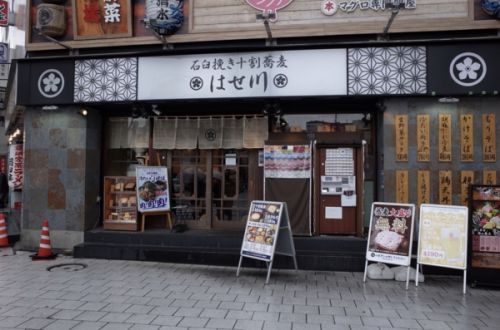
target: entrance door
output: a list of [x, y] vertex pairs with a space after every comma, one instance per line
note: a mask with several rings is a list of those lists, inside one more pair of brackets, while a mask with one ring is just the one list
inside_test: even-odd
[[319, 224], [319, 234], [356, 234], [357, 224], [357, 194], [361, 193], [357, 191], [356, 178], [356, 153], [354, 148], [331, 147], [321, 148], [318, 148], [316, 163], [319, 164], [319, 170], [316, 177], [317, 186], [316, 193], [318, 204], [316, 213]]
[[260, 187], [250, 173], [257, 171], [257, 151], [251, 150], [235, 150], [220, 149], [216, 150], [172, 150], [172, 192], [171, 203], [176, 221], [184, 221], [191, 228], [207, 229], [211, 228], [224, 229], [243, 229], [246, 223], [246, 217], [250, 201], [255, 198], [255, 192]]

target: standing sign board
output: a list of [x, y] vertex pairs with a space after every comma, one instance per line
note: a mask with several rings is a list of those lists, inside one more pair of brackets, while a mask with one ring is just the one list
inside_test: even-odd
[[484, 185], [472, 185], [469, 201], [471, 215], [470, 220], [469, 235], [469, 279], [472, 285], [480, 284], [495, 285], [500, 285], [500, 280], [497, 273], [500, 269], [500, 186]]
[[[422, 204], [420, 208], [418, 254], [417, 265], [426, 265], [456, 269], [460, 269], [464, 271], [464, 279], [463, 292], [466, 292], [467, 245], [468, 208], [463, 206], [442, 205], [430, 204]], [[416, 286], [418, 286], [418, 271], [416, 277]]]
[[170, 211], [170, 201], [168, 187], [167, 167], [151, 166], [138, 166], [136, 169], [136, 184], [137, 190], [138, 210], [143, 213], [148, 212], [155, 212]]
[[372, 204], [370, 220], [370, 227], [366, 255], [364, 281], [366, 281], [366, 276], [368, 261], [378, 262], [398, 265], [407, 266], [407, 275], [406, 288], [408, 288], [412, 246], [415, 208], [414, 204], [384, 203], [376, 202]]
[[295, 269], [297, 269], [297, 265], [287, 206], [285, 202], [257, 201], [252, 201], [249, 210], [245, 232], [241, 249], [240, 258], [237, 271], [237, 276], [239, 276], [242, 260], [245, 257], [261, 260], [267, 263], [268, 272], [266, 282], [268, 283], [275, 253], [292, 257], [294, 260]]

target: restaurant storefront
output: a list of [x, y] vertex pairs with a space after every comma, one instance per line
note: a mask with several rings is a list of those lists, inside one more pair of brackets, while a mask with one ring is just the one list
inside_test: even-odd
[[[371, 203], [375, 201], [409, 203], [465, 204], [468, 184], [478, 182], [496, 183], [497, 168], [495, 136], [499, 86], [495, 77], [498, 36], [487, 29], [498, 28], [498, 23], [479, 9], [455, 0], [449, 5], [400, 1], [339, 3], [323, 1], [320, 9], [311, 2], [288, 2], [287, 8], [275, 8], [256, 16], [254, 8], [245, 3], [212, 5], [200, 0], [193, 0], [168, 7], [176, 23], [141, 19], [135, 15], [154, 3], [121, 1], [128, 10], [114, 29], [96, 29], [100, 17], [87, 17], [74, 4], [75, 28], [51, 26], [64, 20], [47, 22], [47, 29], [31, 35], [30, 58], [17, 60], [17, 106], [23, 107], [25, 164], [21, 244], [27, 248], [37, 247], [40, 218], [50, 219], [54, 247], [68, 249], [79, 246], [80, 256], [169, 260], [167, 254], [158, 252], [170, 243], [163, 218], [148, 220], [142, 234], [134, 183], [135, 169], [142, 165], [167, 167], [173, 221], [197, 237], [178, 241], [176, 247], [207, 249], [202, 240], [218, 233], [211, 252], [220, 253], [224, 246], [237, 254], [251, 201], [264, 199], [287, 202], [299, 259], [319, 257], [314, 267], [321, 267], [320, 256], [350, 252], [363, 253]], [[441, 23], [448, 20], [482, 39], [467, 38]], [[63, 9], [32, 1], [33, 9], [61, 13]], [[111, 240], [123, 249], [106, 256]], [[159, 253], [154, 257], [138, 250], [145, 245]], [[231, 235], [237, 238], [226, 245], [225, 239]], [[439, 38], [440, 31], [451, 37]]]

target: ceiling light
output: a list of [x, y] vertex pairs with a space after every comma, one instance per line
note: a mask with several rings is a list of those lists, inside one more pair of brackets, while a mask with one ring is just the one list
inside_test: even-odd
[[442, 97], [437, 100], [441, 103], [458, 103], [460, 101], [459, 98], [453, 97]]

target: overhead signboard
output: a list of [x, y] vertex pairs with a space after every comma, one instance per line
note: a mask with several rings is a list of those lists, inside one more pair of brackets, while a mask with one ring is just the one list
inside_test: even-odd
[[435, 45], [427, 46], [427, 89], [429, 93], [440, 95], [454, 95], [481, 94], [491, 94], [500, 92], [500, 82], [496, 74], [500, 71], [500, 64], [496, 55], [500, 52], [500, 45], [497, 43], [486, 43], [482, 44], [474, 43], [469, 44], [462, 44], [450, 45], [446, 44], [434, 46]]
[[325, 49], [318, 50], [279, 51], [229, 54], [229, 53], [151, 57], [143, 57], [139, 59], [138, 78], [138, 100], [175, 99], [223, 98], [294, 96], [347, 95], [346, 49]]
[[0, 0], [0, 26], [8, 26], [9, 16], [9, 10], [8, 1], [2, 0]]

